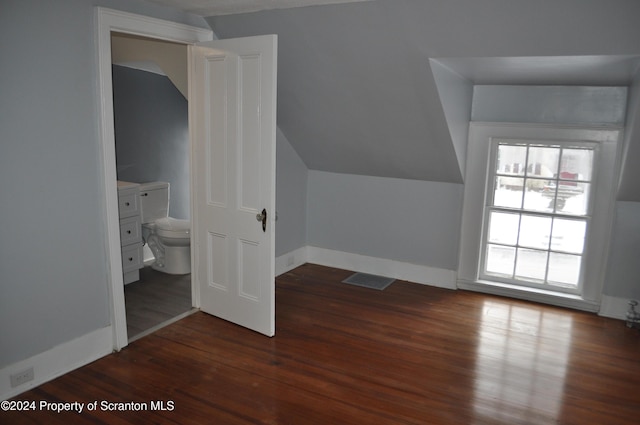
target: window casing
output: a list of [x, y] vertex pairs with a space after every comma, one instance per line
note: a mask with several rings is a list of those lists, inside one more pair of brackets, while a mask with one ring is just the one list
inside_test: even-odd
[[[622, 132], [621, 128], [600, 126], [584, 127], [531, 124], [472, 122], [469, 129], [469, 143], [467, 148], [457, 284], [458, 288], [472, 290], [591, 311], [598, 311], [605, 277], [615, 206], [615, 190], [619, 178]], [[516, 173], [522, 173], [532, 189], [521, 196], [529, 195], [524, 204], [527, 210], [522, 214], [531, 215], [531, 221], [538, 223], [539, 218], [566, 219], [566, 223], [585, 227], [584, 242], [577, 242], [562, 250], [554, 246], [549, 252], [575, 255], [583, 243], [579, 269], [580, 275], [577, 287], [565, 287], [561, 285], [550, 286], [540, 277], [522, 282], [514, 280], [512, 275], [495, 273], [490, 264], [489, 274], [485, 268], [487, 263], [486, 244], [489, 237], [497, 244], [496, 235], [490, 236], [490, 211], [518, 215], [522, 213], [504, 205], [494, 205], [496, 177], [512, 177], [513, 167], [507, 173], [504, 160], [502, 168], [498, 169], [496, 154], [491, 150], [496, 148], [496, 141], [530, 143], [543, 147], [552, 146], [592, 150], [593, 160], [593, 170], [588, 178], [571, 178], [565, 175], [552, 179], [542, 173], [542, 166], [532, 165], [529, 176], [519, 165]], [[528, 211], [532, 197], [541, 195], [535, 189], [535, 184], [541, 184], [540, 180], [554, 180], [557, 186], [560, 182], [580, 183], [588, 194], [588, 202], [580, 204], [583, 209], [576, 212], [565, 211], [555, 215], [546, 210]], [[525, 238], [535, 236], [537, 227], [533, 226], [532, 234], [524, 234]], [[517, 242], [500, 243], [517, 248]], [[525, 240], [527, 249], [533, 242]], [[553, 283], [560, 279], [552, 275]], [[549, 184], [548, 190], [557, 190]]]

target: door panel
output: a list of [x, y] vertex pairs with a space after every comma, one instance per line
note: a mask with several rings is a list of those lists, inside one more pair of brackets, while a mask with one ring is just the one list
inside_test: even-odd
[[[275, 141], [277, 40], [275, 36], [261, 36], [242, 39], [219, 40], [190, 47], [191, 84], [190, 89], [190, 106], [192, 113], [191, 133], [193, 150], [193, 235], [194, 277], [200, 291], [200, 306], [203, 311], [270, 336], [275, 333], [275, 248], [274, 237], [275, 197]], [[263, 231], [261, 216], [263, 209], [267, 212], [266, 226]]]

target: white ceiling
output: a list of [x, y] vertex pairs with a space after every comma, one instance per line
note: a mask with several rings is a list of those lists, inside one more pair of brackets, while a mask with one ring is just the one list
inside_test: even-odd
[[308, 6], [369, 1], [373, 0], [147, 0], [149, 2], [177, 8], [203, 17], [255, 12], [263, 10], [291, 8]]

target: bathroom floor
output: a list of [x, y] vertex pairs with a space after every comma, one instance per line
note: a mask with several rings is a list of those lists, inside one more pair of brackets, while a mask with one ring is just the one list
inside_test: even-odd
[[125, 300], [128, 337], [130, 342], [156, 329], [166, 323], [170, 323], [174, 320], [188, 314], [192, 310], [191, 289], [191, 275], [170, 275], [153, 270], [149, 265], [140, 270], [140, 280], [126, 285], [125, 286]]

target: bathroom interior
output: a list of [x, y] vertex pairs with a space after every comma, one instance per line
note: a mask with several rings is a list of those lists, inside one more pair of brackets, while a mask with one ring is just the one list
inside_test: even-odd
[[119, 198], [127, 328], [129, 341], [133, 341], [190, 313], [192, 308], [189, 241], [190, 227], [190, 194], [188, 111], [186, 65], [186, 46], [114, 33], [112, 37], [112, 71], [117, 174]]

